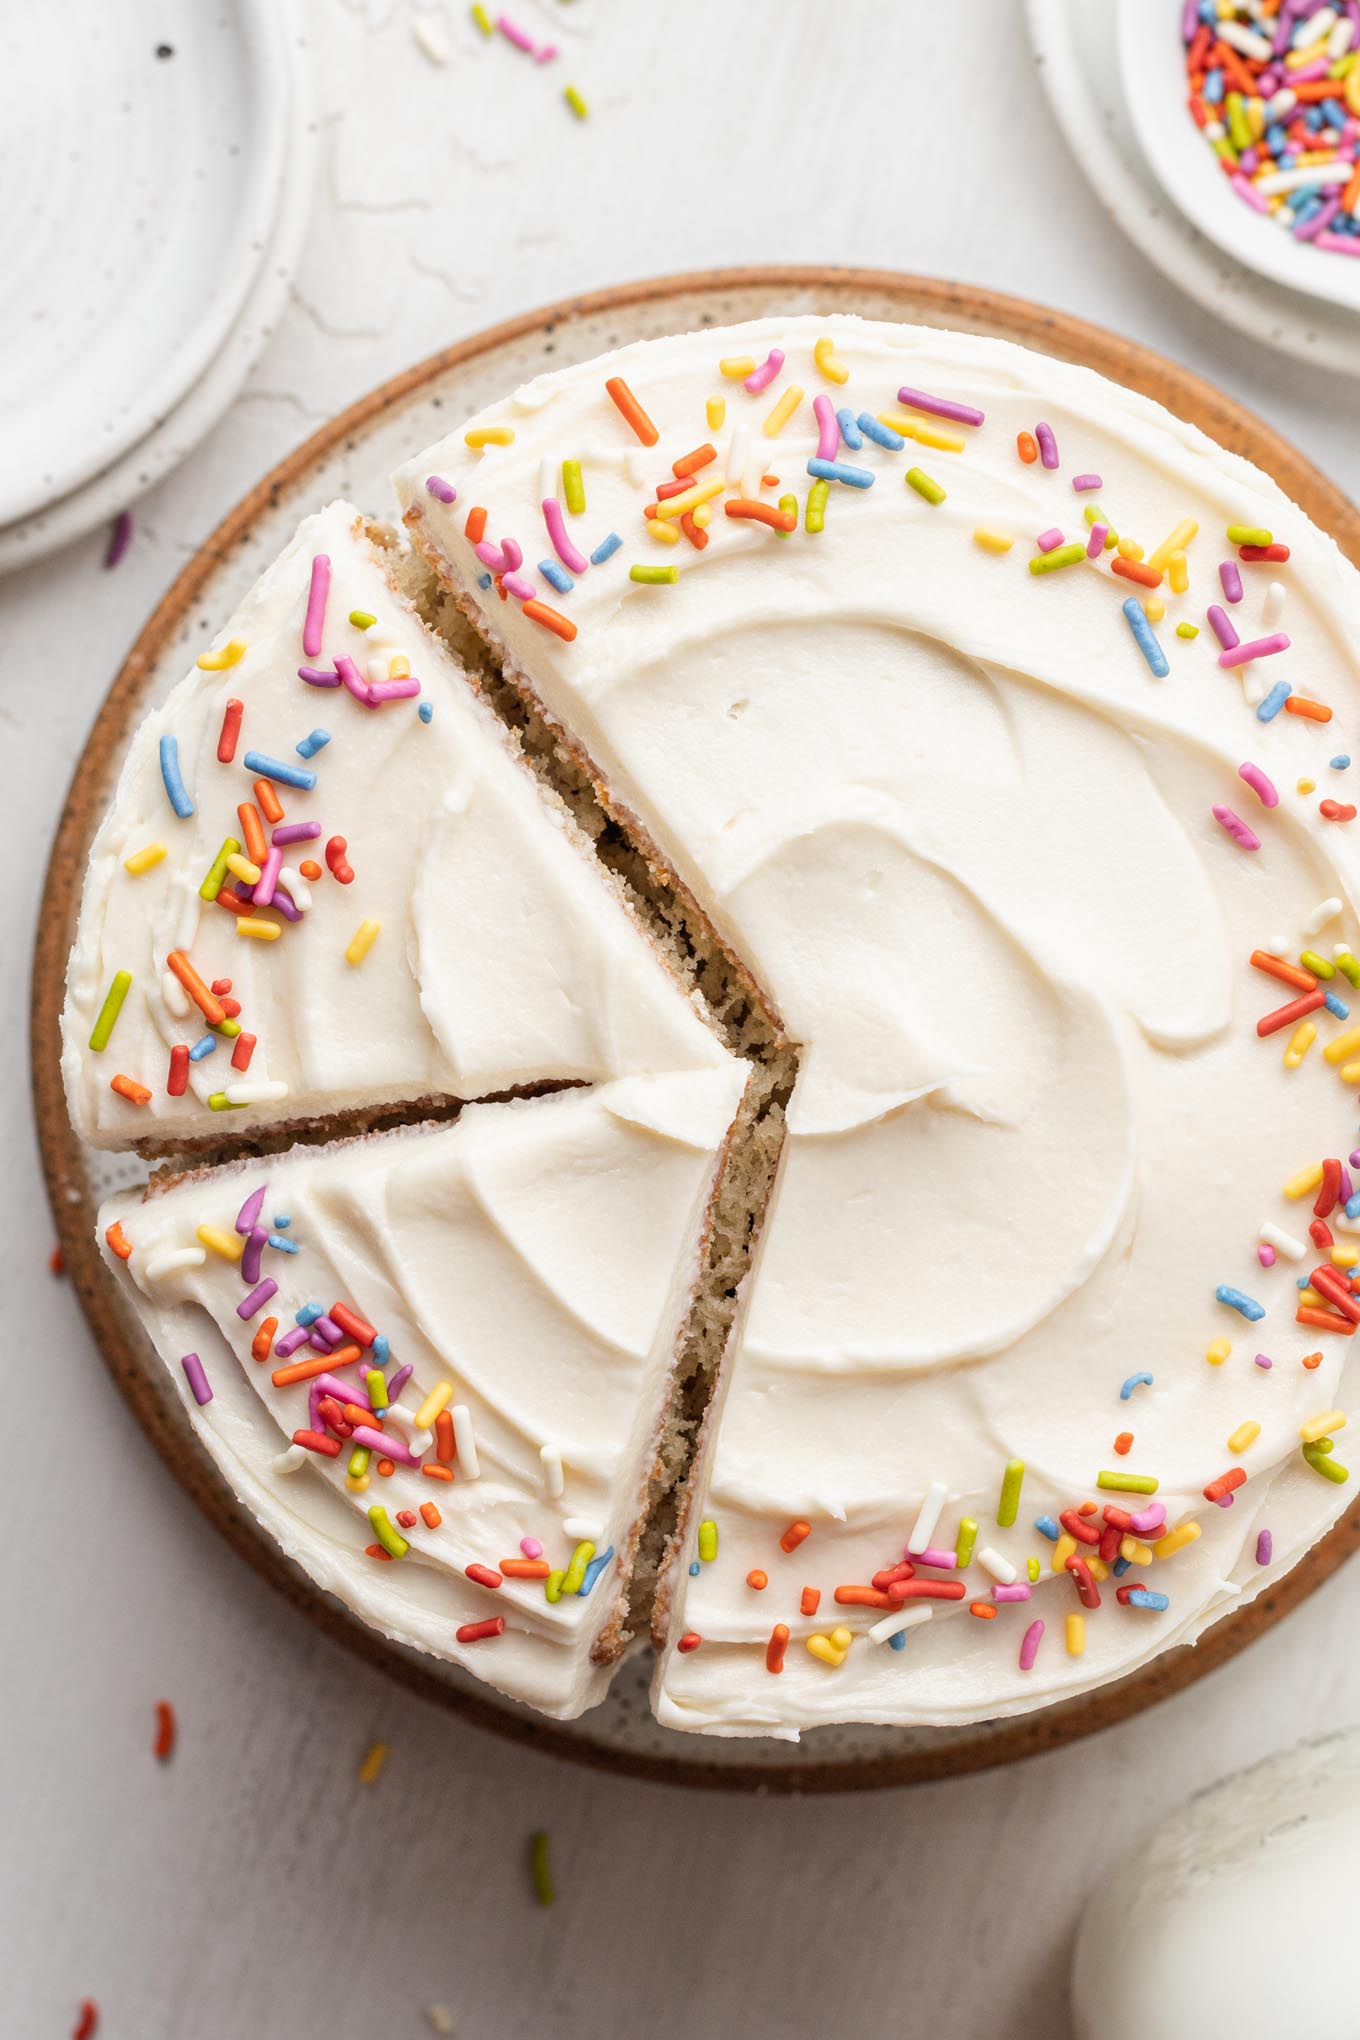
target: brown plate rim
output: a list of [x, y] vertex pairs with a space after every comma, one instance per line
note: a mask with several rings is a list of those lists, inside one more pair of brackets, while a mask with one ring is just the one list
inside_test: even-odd
[[651, 1782], [745, 1791], [823, 1793], [927, 1782], [1016, 1761], [1108, 1728], [1183, 1689], [1240, 1652], [1329, 1578], [1360, 1540], [1360, 1500], [1278, 1583], [1212, 1626], [1196, 1644], [1179, 1646], [1118, 1681], [1047, 1708], [983, 1725], [968, 1742], [798, 1767], [717, 1762], [608, 1749], [483, 1695], [450, 1686], [419, 1660], [372, 1631], [292, 1564], [242, 1508], [184, 1423], [171, 1420], [148, 1392], [132, 1347], [134, 1331], [94, 1244], [94, 1217], [60, 1079], [58, 1023], [78, 899], [94, 823], [86, 790], [90, 777], [123, 750], [148, 671], [195, 604], [208, 579], [273, 502], [296, 489], [316, 463], [424, 386], [498, 346], [575, 321], [679, 296], [729, 295], [742, 289], [873, 293], [903, 298], [917, 322], [994, 333], [1089, 367], [1148, 396], [1261, 467], [1360, 565], [1360, 512], [1312, 463], [1244, 407], [1193, 373], [1135, 342], [1063, 313], [977, 286], [880, 269], [778, 264], [670, 275], [574, 296], [487, 328], [432, 355], [369, 392], [297, 446], [238, 502], [175, 579], [144, 625], [105, 698], [71, 779], [46, 873], [33, 960], [30, 1037], [35, 1114], [45, 1182], [68, 1275], [105, 1364], [151, 1444], [197, 1506], [253, 1569], [328, 1635], [408, 1688], [474, 1724], [543, 1753]]

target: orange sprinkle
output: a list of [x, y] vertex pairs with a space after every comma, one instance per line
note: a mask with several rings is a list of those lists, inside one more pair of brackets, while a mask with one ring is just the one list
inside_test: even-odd
[[268, 779], [260, 778], [253, 783], [253, 791], [260, 810], [266, 820], [275, 825], [284, 819], [284, 808], [273, 785]]
[[314, 1356], [302, 1361], [291, 1362], [273, 1371], [271, 1379], [274, 1386], [283, 1387], [352, 1364], [361, 1357], [361, 1349], [356, 1345], [345, 1345], [328, 1354]]
[[1360, 168], [1357, 168], [1344, 190], [1342, 198], [1342, 210], [1352, 212], [1360, 208]]
[[441, 1526], [443, 1520], [440, 1510], [432, 1501], [420, 1505], [419, 1513], [426, 1526], [432, 1529], [436, 1529]]
[[1127, 1455], [1134, 1441], [1134, 1434], [1125, 1431], [1118, 1434], [1114, 1441], [1114, 1451], [1121, 1456]]
[[970, 1604], [970, 1614], [983, 1619], [994, 1619], [997, 1613], [997, 1609], [994, 1605], [984, 1601], [975, 1601]]
[[746, 1576], [746, 1584], [754, 1590], [763, 1591], [768, 1585], [768, 1574], [759, 1568], [750, 1570]]
[[473, 506], [469, 508], [465, 522], [465, 534], [471, 544], [476, 545], [484, 538], [488, 514], [484, 506]]
[[1085, 1517], [1094, 1516], [1097, 1512], [1097, 1504], [1091, 1501], [1086, 1501], [1081, 1504], [1078, 1509], [1078, 1515]]
[[1020, 460], [1026, 464], [1032, 464], [1038, 459], [1038, 448], [1037, 443], [1033, 435], [1027, 431], [1021, 431], [1017, 436], [1017, 449]]
[[780, 486], [780, 476], [768, 473], [762, 476], [762, 485], [773, 488]]
[[1320, 1350], [1302, 1357], [1302, 1366], [1310, 1372], [1320, 1366], [1324, 1355]]
[[836, 1586], [833, 1597], [838, 1605], [861, 1606], [880, 1609], [892, 1610], [901, 1605], [886, 1593], [869, 1586], [851, 1583]]
[[278, 1327], [278, 1318], [271, 1316], [264, 1319], [253, 1337], [251, 1350], [253, 1358], [258, 1362], [263, 1362], [270, 1357], [273, 1339]]
[[779, 531], [791, 531], [796, 528], [797, 520], [795, 513], [781, 511], [777, 507], [755, 499], [736, 498], [728, 500], [724, 507], [727, 516], [737, 520], [756, 521]]
[[157, 1730], [153, 1745], [153, 1755], [161, 1761], [168, 1760], [174, 1750], [177, 1732], [175, 1715], [172, 1705], [166, 1701], [158, 1701], [155, 1707]]
[[530, 599], [523, 604], [522, 613], [556, 635], [565, 642], [573, 642], [578, 634], [577, 626], [573, 621], [537, 599]]
[[551, 1568], [546, 1560], [539, 1559], [535, 1560], [521, 1557], [498, 1561], [498, 1570], [508, 1578], [545, 1579], [550, 1576]]
[[766, 1672], [775, 1673], [782, 1672], [785, 1654], [791, 1633], [786, 1624], [776, 1624], [773, 1629], [766, 1650]]
[[237, 810], [246, 855], [254, 864], [263, 865], [267, 854], [267, 844], [259, 811], [252, 801], [238, 805]]
[[167, 955], [167, 966], [180, 983], [189, 997], [200, 1009], [211, 1026], [220, 1026], [226, 1017], [225, 1010], [181, 950], [174, 950]]
[[716, 448], [710, 443], [705, 443], [672, 464], [673, 475], [679, 479], [693, 475], [716, 459], [717, 455]]
[[436, 1456], [439, 1462], [447, 1466], [453, 1463], [455, 1456], [455, 1437], [452, 1415], [448, 1409], [443, 1409], [436, 1416], [434, 1426], [436, 1445]]
[[447, 1482], [452, 1482], [455, 1476], [449, 1467], [435, 1463], [423, 1462], [421, 1470], [424, 1476]]
[[1111, 562], [1111, 570], [1114, 574], [1150, 588], [1160, 587], [1163, 579], [1162, 572], [1143, 563], [1116, 554]]
[[378, 1458], [375, 1464], [375, 1470], [380, 1477], [387, 1478], [391, 1477], [395, 1471], [395, 1462], [385, 1456]]
[[1286, 699], [1284, 706], [1288, 713], [1321, 723], [1327, 723], [1332, 719], [1333, 711], [1329, 706], [1294, 693]]
[[810, 1534], [811, 1525], [800, 1519], [790, 1524], [779, 1540], [781, 1549], [787, 1553], [794, 1551]]
[[1296, 1311], [1296, 1322], [1327, 1331], [1352, 1336], [1357, 1327], [1341, 1315], [1315, 1306], [1300, 1305]]
[[807, 1586], [802, 1589], [800, 1600], [800, 1613], [806, 1616], [815, 1615], [818, 1611], [821, 1596], [819, 1588]]
[[132, 1244], [126, 1238], [121, 1221], [116, 1221], [108, 1227], [105, 1237], [109, 1249], [119, 1258], [125, 1261], [129, 1259], [133, 1250]]
[[312, 882], [319, 880], [322, 874], [322, 868], [314, 859], [303, 859], [299, 865], [299, 870], [302, 876]]
[[391, 1556], [380, 1544], [374, 1543], [365, 1547], [365, 1555], [378, 1560], [390, 1562]]
[[122, 1073], [116, 1075], [109, 1081], [111, 1089], [135, 1105], [146, 1105], [153, 1095], [149, 1089]]
[[692, 512], [685, 512], [679, 519], [681, 529], [691, 544], [699, 551], [705, 549], [709, 541], [708, 532], [696, 525]]
[[643, 445], [654, 446], [660, 437], [658, 431], [623, 379], [619, 377], [613, 377], [606, 380], [605, 389], [623, 417], [631, 427]]

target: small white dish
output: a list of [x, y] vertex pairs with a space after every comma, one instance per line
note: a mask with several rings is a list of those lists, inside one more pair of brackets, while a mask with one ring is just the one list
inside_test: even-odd
[[1192, 222], [1228, 254], [1284, 287], [1354, 310], [1360, 310], [1360, 258], [1317, 249], [1257, 212], [1235, 191], [1189, 111], [1181, 22], [1181, 0], [1117, 0], [1119, 62], [1129, 115], [1140, 146], [1168, 196]]
[[0, 523], [12, 522], [69, 493], [139, 442], [201, 376], [236, 322], [259, 268], [277, 207], [287, 145], [292, 72], [286, 11], [269, 0], [203, 0], [169, 11], [157, 0], [66, 0], [66, 5], [8, 8], [0, 41], [9, 116], [0, 128], [0, 181], [7, 195], [6, 286], [11, 315], [0, 326]]

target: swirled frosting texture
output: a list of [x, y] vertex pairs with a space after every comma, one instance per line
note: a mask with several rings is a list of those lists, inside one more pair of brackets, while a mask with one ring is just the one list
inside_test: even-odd
[[[839, 319], [796, 318], [652, 343], [542, 378], [472, 422], [515, 434], [472, 452], [457, 433], [397, 476], [415, 536], [472, 599], [549, 711], [574, 734], [769, 992], [802, 1056], [780, 1176], [702, 1456], [655, 1703], [664, 1723], [721, 1733], [786, 1735], [831, 1720], [942, 1723], [1018, 1711], [1111, 1679], [1201, 1628], [1299, 1557], [1348, 1495], [1300, 1459], [1299, 1425], [1355, 1400], [1350, 1341], [1295, 1324], [1295, 1264], [1257, 1265], [1257, 1228], [1270, 1219], [1305, 1240], [1309, 1211], [1281, 1198], [1285, 1179], [1354, 1141], [1352, 1097], [1318, 1051], [1291, 1072], [1254, 1021], [1291, 994], [1247, 966], [1255, 947], [1300, 948], [1304, 923], [1325, 896], [1345, 903], [1324, 939], [1357, 941], [1355, 831], [1318, 813], [1354, 725], [1360, 609], [1354, 572], [1269, 479], [1152, 404], [1089, 373], [992, 340]], [[1118, 1606], [1111, 1577], [1077, 1656], [1063, 1646], [1076, 1594], [1034, 1521], [1094, 1498], [1105, 1468], [1156, 1476], [1169, 1523], [1193, 1520], [1203, 1535], [1143, 1577], [1169, 1607]], [[963, 1517], [1019, 1576], [1039, 1558], [1032, 1598], [979, 1621], [967, 1611], [992, 1585], [977, 1563], [899, 1652], [866, 1636], [880, 1611], [834, 1604], [834, 1590], [894, 1564], [933, 1485], [946, 1492], [933, 1545], [953, 1548]], [[565, 458], [581, 462], [588, 509], [568, 521], [584, 554], [613, 530], [624, 545], [553, 603], [580, 631], [566, 644], [484, 588], [462, 524], [469, 504], [488, 508], [488, 537], [551, 556], [538, 508]], [[1188, 517], [1190, 587], [1155, 626], [1171, 673], [1153, 678], [1121, 610], [1138, 588], [1097, 559], [1031, 576], [1038, 533], [1088, 536], [1073, 476], [1095, 472], [1108, 521], [1150, 550]], [[872, 416], [895, 411], [904, 384], [985, 410], [962, 449], [840, 450], [872, 486], [832, 485], [821, 533], [804, 531], [813, 393]], [[743, 497], [794, 495], [801, 528], [787, 537], [714, 509], [705, 549], [649, 539], [642, 506], [693, 446], [707, 440]], [[1228, 524], [1264, 526], [1294, 549], [1288, 567], [1244, 564], [1245, 597], [1231, 612], [1244, 642], [1283, 627], [1289, 651], [1229, 673], [1211, 634], [1173, 635], [1217, 600]], [[1252, 711], [1276, 678], [1332, 706], [1331, 724]], [[717, 364], [783, 351], [778, 379], [753, 398]], [[622, 376], [660, 436], [644, 450], [604, 390]], [[1021, 464], [1015, 437], [1050, 423], [1061, 468]], [[1027, 1464], [1018, 1523], [996, 1525], [1002, 1469]], [[1263, 838], [1245, 853], [1212, 818], [1214, 804], [1234, 806]], [[1239, 1286], [1267, 1306], [1258, 1327], [1215, 1301], [1218, 1284]], [[1250, 1476], [1229, 1508], [1205, 1501], [1204, 1485], [1234, 1464]], [[1255, 760], [1282, 791], [1268, 814], [1237, 775]], [[803, 1648], [841, 1622], [854, 1637], [839, 1666]], [[807, 393], [775, 437], [762, 422], [791, 383]], [[764, 1669], [773, 1624], [792, 1632], [783, 1672]], [[849, 380], [826, 383], [813, 351], [827, 337]], [[1020, 1636], [1037, 1617], [1046, 1630], [1032, 1668], [1020, 1668]], [[673, 586], [631, 581], [631, 563], [677, 567]], [[945, 488], [937, 504], [903, 484], [911, 465]], [[974, 542], [979, 525], [1014, 535], [1005, 555]], [[718, 1557], [698, 1559], [699, 1521], [717, 1524]], [[424, 488], [433, 471], [460, 491], [450, 508]], [[1226, 1440], [1246, 1421], [1261, 1432], [1236, 1458]], [[812, 1529], [791, 1555], [779, 1537], [796, 1518]], [[1137, 1371], [1155, 1378], [1122, 1403], [1120, 1385]], [[1216, 1337], [1233, 1342], [1221, 1368], [1204, 1359]], [[1255, 1561], [1260, 1529], [1273, 1533], [1273, 1563]]]

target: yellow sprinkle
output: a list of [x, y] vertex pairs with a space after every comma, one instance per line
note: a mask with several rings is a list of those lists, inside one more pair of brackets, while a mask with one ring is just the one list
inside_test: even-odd
[[1360, 1084], [1360, 1061], [1353, 1061], [1342, 1066], [1340, 1073], [1341, 1079], [1348, 1084]]
[[1230, 1435], [1227, 1441], [1228, 1449], [1235, 1454], [1243, 1453], [1260, 1435], [1261, 1425], [1253, 1420], [1247, 1420], [1238, 1426]]
[[411, 668], [409, 660], [404, 654], [395, 654], [389, 662], [388, 673], [388, 679], [394, 679], [410, 677]]
[[832, 1668], [840, 1668], [845, 1661], [846, 1651], [844, 1647], [838, 1649], [830, 1637], [819, 1633], [815, 1633], [806, 1639], [806, 1647], [810, 1654]]
[[1066, 1648], [1069, 1655], [1079, 1658], [1085, 1651], [1085, 1617], [1078, 1613], [1069, 1613], [1066, 1618], [1065, 1627]]
[[1317, 1035], [1316, 1025], [1309, 1021], [1303, 1021], [1294, 1031], [1284, 1052], [1283, 1059], [1285, 1068], [1293, 1070], [1300, 1066]]
[[1108, 1568], [1096, 1554], [1090, 1552], [1086, 1561], [1092, 1577], [1098, 1581], [1104, 1581], [1108, 1576]]
[[1303, 777], [1296, 782], [1296, 790], [1301, 795], [1311, 794], [1316, 788], [1316, 781], [1310, 778]]
[[494, 23], [485, 7], [479, 4], [473, 4], [470, 9], [472, 20], [484, 36], [489, 37], [494, 34]]
[[721, 429], [725, 421], [726, 403], [722, 396], [711, 396], [706, 401], [706, 418], [709, 429], [715, 431]]
[[1077, 1550], [1077, 1540], [1069, 1534], [1065, 1533], [1055, 1542], [1051, 1559], [1051, 1572], [1060, 1573], [1064, 1570], [1067, 1559], [1075, 1555]]
[[565, 101], [578, 120], [585, 120], [588, 116], [588, 106], [580, 91], [574, 85], [569, 85], [564, 88], [563, 95]]
[[239, 1262], [244, 1252], [245, 1240], [243, 1236], [226, 1232], [208, 1224], [200, 1224], [196, 1230], [196, 1236], [201, 1243], [228, 1261]]
[[1116, 550], [1119, 556], [1134, 562], [1141, 562], [1144, 556], [1144, 549], [1137, 541], [1127, 538], [1121, 538], [1118, 542]]
[[345, 1484], [347, 1490], [354, 1493], [362, 1493], [370, 1486], [371, 1476], [367, 1474], [359, 1476], [346, 1475]]
[[1312, 1444], [1324, 1437], [1346, 1426], [1347, 1419], [1345, 1413], [1339, 1410], [1331, 1410], [1309, 1421], [1300, 1427], [1300, 1437], [1305, 1444]]
[[506, 446], [513, 443], [515, 436], [513, 429], [505, 426], [483, 426], [468, 429], [464, 435], [465, 444], [470, 448], [479, 448], [488, 444]]
[[763, 431], [766, 437], [776, 437], [796, 411], [804, 395], [802, 388], [791, 384], [780, 397], [764, 420]]
[[385, 1764], [388, 1755], [389, 1747], [384, 1741], [375, 1741], [369, 1748], [360, 1765], [357, 1774], [358, 1782], [364, 1785], [375, 1783]]
[[1330, 1064], [1339, 1064], [1354, 1056], [1360, 1049], [1360, 1028], [1347, 1030], [1330, 1040], [1322, 1051], [1324, 1060]]
[[1297, 1292], [1297, 1301], [1313, 1308], [1333, 1308], [1322, 1294], [1310, 1286], [1306, 1286]]
[[225, 861], [227, 870], [235, 877], [252, 885], [258, 884], [262, 874], [260, 867], [242, 853], [229, 853]]
[[228, 669], [238, 663], [245, 653], [246, 645], [244, 641], [233, 638], [217, 652], [201, 654], [196, 661], [197, 667], [205, 671], [219, 671]]
[[1209, 1364], [1215, 1366], [1220, 1366], [1229, 1358], [1232, 1349], [1230, 1341], [1225, 1338], [1218, 1338], [1211, 1342], [1206, 1351], [1206, 1359]]
[[1198, 1539], [1202, 1533], [1199, 1522], [1189, 1519], [1154, 1542], [1153, 1551], [1158, 1559], [1167, 1560]]
[[1128, 1533], [1121, 1539], [1120, 1556], [1128, 1560], [1131, 1564], [1146, 1565], [1151, 1563], [1153, 1556], [1152, 1546]]
[[452, 1399], [453, 1387], [448, 1381], [441, 1381], [417, 1408], [415, 1420], [417, 1428], [424, 1430], [431, 1428], [436, 1418]]
[[974, 529], [973, 536], [974, 542], [983, 550], [996, 555], [1006, 554], [1013, 546], [1015, 541], [1012, 535], [992, 527], [982, 526]]
[[880, 422], [903, 437], [937, 450], [960, 452], [965, 451], [966, 441], [962, 437], [898, 413], [878, 413]]
[[828, 336], [824, 336], [815, 343], [813, 351], [814, 362], [819, 372], [828, 380], [842, 386], [848, 381], [850, 372], [848, 367], [835, 358], [835, 342]]
[[1341, 1269], [1354, 1269], [1360, 1262], [1360, 1250], [1335, 1244], [1330, 1251], [1329, 1257], [1333, 1265]]
[[124, 869], [132, 875], [139, 875], [148, 870], [161, 861], [167, 854], [167, 846], [160, 842], [154, 842], [124, 859]]
[[693, 513], [694, 524], [701, 529], [706, 529], [712, 522], [712, 511], [711, 506], [705, 504], [699, 506]]
[[1185, 552], [1178, 549], [1170, 555], [1167, 569], [1172, 593], [1181, 594], [1187, 592], [1189, 584], [1188, 564]]
[[726, 486], [724, 478], [699, 484], [658, 504], [658, 518], [677, 519], [722, 493]]
[[1160, 596], [1150, 596], [1144, 600], [1143, 606], [1144, 611], [1150, 622], [1159, 622], [1165, 617], [1165, 602]]
[[743, 380], [754, 372], [756, 364], [753, 356], [725, 357], [719, 361], [720, 373], [726, 378], [732, 380]]
[[668, 522], [660, 516], [645, 520], [648, 532], [653, 539], [666, 545], [674, 545], [679, 542], [680, 534], [678, 526]]
[[1283, 1185], [1283, 1195], [1296, 1201], [1314, 1191], [1321, 1184], [1323, 1171], [1320, 1163], [1301, 1171]]
[[275, 941], [283, 931], [281, 923], [250, 916], [240, 916], [235, 919], [235, 929], [238, 936], [252, 938], [264, 941]]
[[377, 919], [364, 919], [344, 952], [347, 962], [353, 966], [359, 964], [367, 954], [380, 932], [381, 924]]
[[[1193, 519], [1185, 519], [1157, 546], [1148, 558], [1147, 565], [1158, 571], [1165, 571], [1175, 554], [1180, 554], [1183, 559], [1187, 548], [1197, 534], [1199, 526]], [[1185, 592], [1182, 588], [1175, 592]]]

